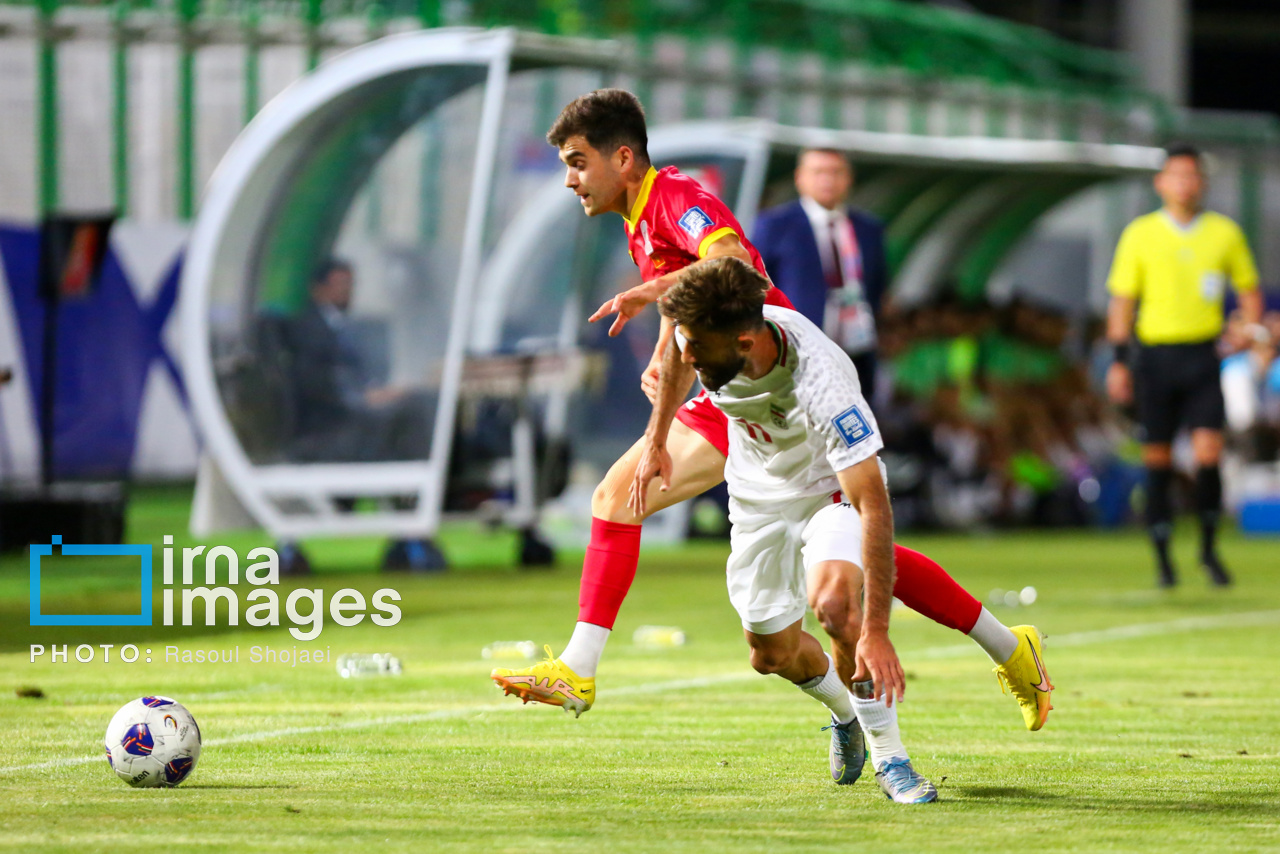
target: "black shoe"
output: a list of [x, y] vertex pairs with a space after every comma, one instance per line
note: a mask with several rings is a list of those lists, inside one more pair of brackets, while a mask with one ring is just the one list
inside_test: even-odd
[[1232, 583], [1232, 578], [1220, 561], [1216, 554], [1202, 556], [1201, 563], [1202, 567], [1208, 575], [1212, 585], [1221, 588], [1229, 587]]
[[1171, 589], [1177, 585], [1177, 580], [1175, 572], [1171, 566], [1161, 566], [1158, 570], [1157, 586], [1161, 589]]
[[384, 554], [382, 565], [382, 571], [435, 572], [447, 569], [447, 560], [436, 544], [430, 539], [399, 539], [391, 542]]
[[521, 567], [549, 567], [554, 565], [555, 559], [555, 552], [551, 545], [541, 538], [536, 530], [532, 528], [528, 528], [521, 531], [521, 545], [519, 563]]
[[313, 572], [305, 553], [297, 543], [292, 541], [285, 541], [278, 544], [276, 548], [279, 559], [279, 567], [281, 577], [309, 575]]

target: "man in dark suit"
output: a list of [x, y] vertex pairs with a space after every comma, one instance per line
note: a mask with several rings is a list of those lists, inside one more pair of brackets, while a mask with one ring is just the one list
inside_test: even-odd
[[[425, 392], [385, 385], [358, 342], [348, 313], [354, 288], [352, 265], [340, 259], [330, 259], [321, 264], [310, 283], [308, 303], [289, 320], [285, 335], [296, 425], [291, 450], [295, 462], [356, 462], [424, 460], [429, 450], [431, 402]], [[431, 539], [392, 539], [381, 562], [384, 569], [421, 571], [443, 569], [447, 563]], [[283, 557], [298, 575], [311, 570], [296, 542], [281, 543]], [[352, 512], [357, 502], [353, 496], [334, 499], [341, 510]], [[392, 497], [392, 505], [402, 510], [412, 509], [412, 499]]]
[[789, 297], [796, 309], [821, 328], [848, 353], [855, 365], [867, 400], [874, 396], [876, 363], [876, 321], [888, 282], [883, 226], [875, 217], [846, 205], [854, 180], [853, 166], [842, 152], [825, 149], [807, 149], [800, 154], [795, 175], [799, 200], [761, 212], [755, 224], [752, 240], [761, 254], [773, 283]]
[[422, 401], [405, 389], [379, 384], [356, 342], [347, 316], [354, 284], [351, 266], [342, 260], [330, 260], [321, 266], [311, 284], [309, 302], [292, 320], [288, 335], [293, 390], [295, 397], [297, 432], [294, 445], [295, 457], [310, 461], [362, 461], [420, 459], [426, 456], [429, 430]]

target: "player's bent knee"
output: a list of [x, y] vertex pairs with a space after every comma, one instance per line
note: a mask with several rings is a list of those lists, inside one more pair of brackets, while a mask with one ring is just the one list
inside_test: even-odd
[[811, 600], [811, 606], [817, 619], [828, 635], [835, 639], [843, 639], [850, 618], [851, 606], [850, 598], [846, 589], [832, 585], [820, 591]]
[[626, 505], [625, 495], [612, 488], [606, 480], [596, 487], [592, 497], [592, 516], [606, 521], [619, 522], [635, 522], [634, 515]]
[[809, 604], [819, 622], [829, 636], [836, 640], [855, 639], [860, 625], [861, 613], [859, 603], [862, 576], [856, 566], [840, 561], [823, 561], [815, 566], [809, 576]]
[[633, 476], [633, 469], [615, 464], [597, 486], [592, 495], [592, 515], [596, 518], [612, 522], [636, 524], [640, 520], [627, 505], [631, 480]]
[[773, 674], [788, 669], [794, 661], [798, 650], [795, 645], [785, 644], [760, 644], [751, 646], [750, 659], [752, 667], [759, 673], [765, 675]]
[[751, 664], [754, 670], [763, 675], [771, 675], [787, 669], [792, 662], [794, 655], [785, 655], [777, 652], [753, 650], [751, 656]]

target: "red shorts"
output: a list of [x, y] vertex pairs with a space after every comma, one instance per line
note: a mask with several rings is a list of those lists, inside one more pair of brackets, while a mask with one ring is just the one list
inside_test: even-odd
[[703, 390], [697, 396], [680, 407], [675, 418], [704, 438], [723, 455], [727, 457], [729, 449], [727, 416], [712, 403], [707, 392]]

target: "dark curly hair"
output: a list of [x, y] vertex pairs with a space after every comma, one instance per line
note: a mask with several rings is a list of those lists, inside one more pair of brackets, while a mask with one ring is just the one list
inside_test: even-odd
[[583, 136], [592, 147], [609, 156], [623, 146], [628, 146], [638, 160], [648, 164], [646, 119], [643, 106], [635, 95], [622, 89], [605, 88], [593, 91], [577, 98], [563, 109], [546, 135], [547, 142], [559, 149], [571, 136]]
[[751, 265], [736, 257], [722, 256], [687, 267], [659, 303], [661, 313], [679, 325], [717, 333], [734, 334], [757, 329], [764, 323], [763, 308], [766, 294], [771, 286], [768, 280]]

